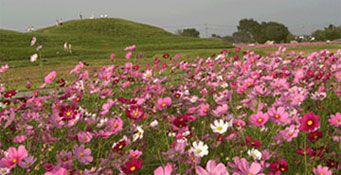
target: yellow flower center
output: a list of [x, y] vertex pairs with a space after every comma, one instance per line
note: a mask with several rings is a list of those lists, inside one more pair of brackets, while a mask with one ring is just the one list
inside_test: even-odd
[[264, 120], [261, 118], [259, 118], [258, 121], [260, 123]]
[[275, 118], [277, 118], [278, 120], [279, 116], [278, 113], [277, 115], [276, 113]]
[[138, 132], [137, 135], [140, 136], [143, 134], [140, 132]]
[[280, 85], [279, 83], [277, 86], [278, 88], [282, 86]]
[[244, 92], [244, 88], [243, 88], [239, 91]]
[[289, 136], [293, 136], [293, 133], [289, 133]]
[[27, 166], [31, 165], [31, 162], [27, 162], [26, 165], [29, 165]]
[[138, 113], [136, 112], [135, 111], [133, 115], [135, 116], [138, 116]]
[[113, 127], [116, 128], [119, 126], [115, 123]]
[[285, 169], [283, 168], [281, 168], [281, 171], [285, 171]]
[[310, 126], [314, 123], [312, 122], [314, 121], [310, 120], [306, 123]]
[[218, 131], [221, 131], [222, 129], [221, 125], [220, 127], [219, 125], [217, 128]]
[[326, 175], [324, 173], [320, 173], [320, 175]]
[[84, 156], [84, 153], [81, 153], [79, 154], [81, 158], [82, 157]]
[[249, 82], [246, 84], [249, 86], [251, 86], [251, 83]]
[[133, 171], [137, 168], [134, 166], [133, 166], [129, 169], [132, 171]]
[[87, 137], [83, 137], [83, 140], [86, 141], [87, 141]]
[[52, 76], [50, 76], [49, 79], [51, 80], [55, 77]]
[[256, 154], [252, 154], [252, 157], [256, 157], [257, 155]]
[[201, 153], [202, 151], [202, 150], [198, 148], [197, 150], [196, 148], [197, 153]]
[[13, 159], [12, 161], [13, 163], [17, 163], [17, 159]]
[[148, 78], [151, 76], [149, 72], [146, 76]]
[[71, 112], [67, 112], [66, 115], [69, 116], [71, 115]]
[[133, 157], [136, 157], [136, 154], [132, 154]]
[[164, 103], [163, 102], [162, 107], [165, 107], [167, 105]]
[[1, 172], [4, 174], [7, 172], [6, 168], [5, 170], [4, 168]]
[[83, 171], [81, 170], [80, 169], [79, 174], [83, 174]]
[[240, 126], [240, 122], [237, 122], [236, 125], [239, 126]]
[[121, 145], [120, 144], [119, 149], [122, 149], [123, 145]]

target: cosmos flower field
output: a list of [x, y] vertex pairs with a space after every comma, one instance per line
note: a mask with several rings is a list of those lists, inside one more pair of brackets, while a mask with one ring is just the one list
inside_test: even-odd
[[[258, 55], [251, 50], [243, 51], [239, 48], [226, 50], [209, 58], [194, 58], [190, 61], [184, 61], [180, 54], [174, 55], [164, 54], [162, 58], [156, 58], [145, 66], [135, 65], [133, 57], [135, 46], [126, 47], [128, 62], [122, 65], [109, 64], [97, 70], [88, 70], [85, 63], [81, 62], [69, 71], [75, 77], [73, 82], [63, 80], [56, 71], [46, 74], [40, 89], [32, 89], [32, 95], [16, 98], [18, 91], [7, 87], [5, 83], [0, 85], [0, 121], [1, 127], [0, 142], [0, 174], [30, 174], [61, 175], [73, 174], [98, 175], [116, 174], [167, 175], [193, 175], [257, 175], [302, 174], [328, 175], [340, 173], [341, 139], [341, 49], [335, 53], [325, 50], [314, 52], [307, 56], [299, 52], [288, 52], [283, 48], [266, 56]], [[0, 74], [10, 69], [10, 65], [1, 65]], [[55, 87], [47, 94], [40, 91], [50, 87]], [[113, 53], [110, 57], [113, 61], [117, 59]], [[38, 60], [35, 56], [31, 61]], [[30, 83], [25, 87], [30, 89]]]

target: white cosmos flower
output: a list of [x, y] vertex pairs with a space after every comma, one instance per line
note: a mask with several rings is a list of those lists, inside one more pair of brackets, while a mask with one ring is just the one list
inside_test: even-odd
[[142, 139], [143, 137], [144, 130], [143, 130], [141, 126], [138, 126], [136, 127], [137, 131], [133, 136], [133, 140], [134, 142], [138, 139]]
[[194, 95], [194, 97], [193, 95], [191, 99], [190, 97], [190, 101], [193, 103], [195, 103], [198, 99], [198, 97]]
[[156, 120], [155, 120], [150, 123], [150, 127], [154, 128], [155, 127], [158, 125], [158, 121]]
[[225, 122], [221, 119], [219, 121], [217, 120], [214, 121], [214, 124], [210, 124], [210, 126], [214, 133], [222, 134], [226, 132], [229, 126], [229, 123]]
[[201, 141], [196, 141], [192, 143], [193, 147], [191, 147], [191, 151], [193, 152], [195, 156], [200, 157], [204, 157], [202, 156], [208, 155], [208, 146]]
[[37, 60], [38, 56], [38, 54], [33, 54], [30, 58], [31, 63], [32, 62], [35, 62]]
[[0, 168], [0, 175], [6, 175], [10, 173], [10, 169], [8, 168]]
[[152, 70], [146, 70], [144, 74], [143, 75], [143, 79], [148, 79], [152, 77]]
[[254, 149], [249, 150], [248, 153], [249, 157], [250, 156], [254, 158], [252, 159], [259, 160], [263, 157], [262, 156], [261, 152], [256, 149], [252, 148]]
[[221, 84], [222, 89], [223, 88], [227, 88], [228, 87], [228, 83], [225, 82]]

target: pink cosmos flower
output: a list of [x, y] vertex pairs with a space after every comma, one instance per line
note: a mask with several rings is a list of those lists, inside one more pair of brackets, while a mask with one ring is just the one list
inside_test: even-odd
[[273, 107], [268, 110], [268, 114], [270, 117], [272, 122], [276, 123], [277, 124], [282, 124], [282, 125], [286, 124], [288, 120], [287, 121], [288, 117], [288, 113], [284, 110], [286, 109], [282, 107], [277, 108], [277, 110]]
[[135, 150], [129, 149], [129, 156], [127, 157], [131, 158], [135, 158], [135, 159], [139, 158], [142, 154], [142, 152], [138, 150]]
[[329, 170], [328, 167], [322, 167], [322, 165], [318, 165], [318, 167], [313, 169], [313, 171], [315, 174], [316, 175], [332, 175], [332, 171]]
[[227, 113], [227, 112], [229, 108], [227, 104], [223, 104], [222, 106], [218, 106], [214, 111], [213, 109], [213, 114], [217, 117], [219, 117]]
[[208, 104], [203, 104], [203, 103], [199, 105], [198, 110], [198, 115], [201, 116], [206, 116], [208, 111], [210, 107], [210, 105]]
[[263, 127], [266, 122], [268, 121], [269, 117], [267, 114], [260, 111], [256, 114], [254, 114], [250, 116], [249, 121], [253, 124], [257, 126], [259, 126]]
[[34, 156], [30, 156], [28, 157], [27, 157], [20, 162], [19, 165], [20, 167], [24, 168], [28, 168], [32, 166], [35, 162], [37, 160]]
[[90, 148], [85, 149], [85, 146], [84, 145], [78, 146], [77, 144], [75, 145], [74, 146], [73, 154], [75, 155], [79, 162], [83, 163], [83, 164], [87, 165], [93, 161], [93, 157], [91, 156], [91, 152]]
[[33, 36], [31, 41], [30, 44], [31, 47], [35, 44], [37, 39], [35, 38], [37, 37]]
[[66, 169], [64, 168], [60, 168], [56, 171], [47, 172], [43, 175], [67, 175], [68, 174]]
[[276, 79], [272, 84], [271, 82], [271, 86], [275, 89], [287, 89], [288, 87], [287, 80], [285, 79]]
[[13, 140], [14, 143], [21, 143], [25, 141], [26, 140], [26, 136], [22, 135], [17, 135], [19, 136], [15, 136]]
[[86, 143], [90, 142], [92, 138], [92, 134], [91, 133], [86, 131], [87, 132], [79, 132], [77, 135], [78, 141], [82, 143]]
[[312, 112], [308, 113], [305, 113], [301, 119], [299, 120], [300, 124], [300, 128], [298, 128], [302, 131], [306, 132], [310, 132], [316, 130], [319, 126], [320, 128], [320, 122], [319, 120], [320, 116], [318, 115], [316, 115]]
[[200, 166], [199, 165], [196, 169], [196, 173], [199, 175], [228, 175], [228, 173], [226, 168], [224, 164], [220, 163], [219, 162], [218, 166], [214, 160], [209, 160], [207, 163], [206, 168], [207, 169], [205, 169]]
[[110, 56], [110, 59], [112, 62], [115, 57], [115, 54], [113, 52]]
[[14, 147], [11, 147], [7, 150], [8, 154], [8, 155], [0, 160], [0, 164], [2, 164], [9, 168], [12, 168], [19, 164], [23, 159], [27, 157], [27, 151], [25, 147], [26, 146], [21, 145], [17, 148], [19, 149], [15, 149]]
[[242, 94], [245, 93], [245, 92], [247, 88], [248, 87], [242, 86], [238, 86], [237, 91], [238, 94]]
[[47, 84], [51, 84], [56, 77], [57, 74], [56, 71], [53, 71], [49, 73], [45, 78], [45, 83]]
[[240, 158], [236, 157], [234, 159], [235, 164], [229, 163], [228, 163], [230, 167], [231, 167], [235, 170], [233, 170], [233, 175], [266, 175], [260, 171], [262, 171], [262, 167], [259, 163], [255, 162], [252, 163], [251, 166], [250, 166], [248, 161], [244, 158]]
[[336, 127], [337, 127], [341, 126], [341, 113], [336, 113], [335, 115], [331, 115], [331, 118], [328, 120], [331, 126], [332, 125]]
[[333, 75], [338, 79], [336, 80], [341, 81], [341, 71], [337, 72]]
[[132, 52], [128, 52], [125, 56], [126, 59], [130, 59], [132, 55]]
[[79, 74], [81, 70], [82, 68], [83, 70], [84, 64], [82, 62], [78, 62], [80, 63], [74, 67], [75, 68], [71, 70], [70, 73], [70, 74], [74, 73]]
[[154, 175], [171, 175], [171, 174], [173, 170], [172, 165], [169, 163], [167, 163], [165, 167], [163, 167], [161, 166], [154, 170]]
[[133, 46], [128, 46], [123, 50], [128, 51], [133, 51], [136, 47], [136, 45], [131, 45]]
[[156, 104], [157, 109], [162, 110], [166, 108], [166, 107], [171, 105], [172, 101], [173, 100], [169, 97], [164, 97], [166, 98], [162, 98], [158, 99], [157, 103]]

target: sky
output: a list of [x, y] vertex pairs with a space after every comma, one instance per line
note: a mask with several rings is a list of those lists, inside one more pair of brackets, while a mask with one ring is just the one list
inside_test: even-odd
[[213, 33], [220, 35], [230, 35], [237, 30], [236, 27], [240, 19], [247, 18], [252, 18], [258, 21], [274, 21], [282, 23], [287, 26], [292, 33], [298, 35], [305, 34], [309, 34], [318, 29], [322, 29], [330, 24], [341, 25], [341, 0], [0, 0], [0, 28], [24, 32], [26, 31], [28, 26], [33, 26], [35, 29], [55, 25], [57, 19], [61, 19], [64, 21], [74, 19], [79, 19], [79, 13], [82, 12], [84, 18], [89, 18], [93, 12], [96, 18], [105, 13], [110, 17], [121, 18], [141, 23], [157, 26], [171, 32], [181, 29], [194, 27], [198, 29], [203, 37], [209, 36]]

